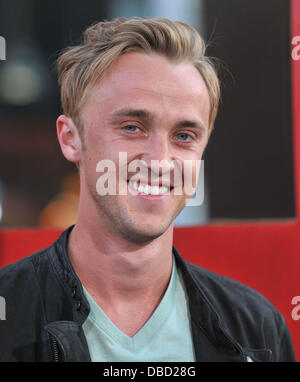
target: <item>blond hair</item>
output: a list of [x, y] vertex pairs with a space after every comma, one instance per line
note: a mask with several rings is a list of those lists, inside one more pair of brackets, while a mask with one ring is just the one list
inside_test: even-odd
[[199, 71], [207, 86], [210, 102], [209, 128], [211, 132], [217, 112], [220, 95], [220, 87], [215, 68], [212, 62], [205, 54], [205, 43], [196, 30], [187, 24], [159, 17], [149, 19], [133, 18], [116, 18], [110, 21], [99, 22], [89, 27], [84, 31], [82, 44], [66, 48], [59, 57], [57, 63], [59, 75], [59, 82], [61, 89], [61, 102], [64, 114], [72, 118], [81, 133], [82, 128], [80, 117], [80, 112], [88, 92], [101, 78], [107, 69], [124, 53], [135, 51], [150, 53], [154, 52], [165, 56], [172, 61], [178, 63], [191, 63]]

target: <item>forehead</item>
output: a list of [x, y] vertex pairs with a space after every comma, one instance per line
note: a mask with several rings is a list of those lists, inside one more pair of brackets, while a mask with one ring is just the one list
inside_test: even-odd
[[182, 63], [178, 64], [172, 62], [164, 56], [153, 54], [150, 55], [138, 52], [133, 52], [122, 55], [104, 75], [101, 79], [89, 92], [86, 103], [86, 107], [109, 108], [115, 108], [139, 106], [144, 107], [153, 105], [157, 110], [163, 108], [171, 108], [193, 110], [198, 110], [199, 113], [209, 114], [209, 95], [204, 80], [196, 68], [191, 64]]

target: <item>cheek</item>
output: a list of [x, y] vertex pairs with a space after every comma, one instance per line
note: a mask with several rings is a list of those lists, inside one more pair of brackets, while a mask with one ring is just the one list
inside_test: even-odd
[[101, 134], [94, 133], [88, 135], [86, 141], [85, 154], [86, 162], [87, 164], [95, 166], [95, 164], [102, 160], [112, 159], [112, 155], [113, 149], [111, 144], [109, 140], [105, 139], [106, 138], [100, 135]]
[[[95, 142], [91, 142], [86, 148], [85, 152], [83, 156], [82, 165], [83, 163], [82, 169], [85, 178], [90, 187], [94, 187], [96, 189], [97, 182], [99, 181], [99, 178], [106, 179], [106, 187], [108, 181], [110, 185], [115, 184], [118, 184], [120, 168], [119, 167], [122, 157], [119, 153], [121, 152], [115, 147], [103, 141], [99, 144], [99, 141]], [[127, 170], [127, 161], [123, 170], [123, 171], [127, 175], [126, 168]]]
[[200, 171], [204, 170], [204, 162], [202, 159], [202, 157], [205, 146], [203, 145], [200, 149], [200, 147], [194, 152], [190, 153], [190, 155], [185, 155], [185, 156], [182, 160], [181, 164], [182, 170], [182, 178], [184, 182], [184, 186], [190, 188], [188, 189], [195, 188], [199, 179]]
[[186, 161], [184, 162], [183, 171], [184, 184], [186, 185], [190, 185], [191, 187], [195, 187], [198, 179], [199, 175], [200, 168], [202, 164], [200, 160], [195, 160], [191, 161]]

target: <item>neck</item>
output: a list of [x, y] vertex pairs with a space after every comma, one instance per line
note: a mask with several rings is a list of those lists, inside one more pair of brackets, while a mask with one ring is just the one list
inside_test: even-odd
[[85, 287], [96, 300], [101, 301], [102, 306], [108, 305], [115, 306], [120, 303], [124, 304], [132, 302], [147, 301], [154, 305], [159, 302], [168, 284], [172, 268], [172, 252], [173, 224], [158, 238], [150, 242], [138, 244], [127, 241], [123, 237], [118, 237], [106, 229], [102, 221], [91, 219], [87, 220], [84, 216], [79, 214], [77, 223], [70, 235], [68, 249], [71, 262], [79, 278]]

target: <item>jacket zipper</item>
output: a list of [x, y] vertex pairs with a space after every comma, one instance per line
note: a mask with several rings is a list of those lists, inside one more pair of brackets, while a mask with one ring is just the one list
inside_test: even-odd
[[58, 347], [58, 346], [57, 342], [53, 336], [52, 337], [52, 342], [53, 354], [54, 362], [59, 362]]
[[219, 327], [220, 327], [226, 339], [226, 342], [234, 346], [234, 347], [237, 351], [238, 352], [242, 355], [243, 361], [244, 362], [253, 362], [252, 358], [248, 356], [246, 356], [242, 348], [239, 344], [235, 343], [235, 342], [229, 334], [224, 330], [223, 331], [219, 322]]

